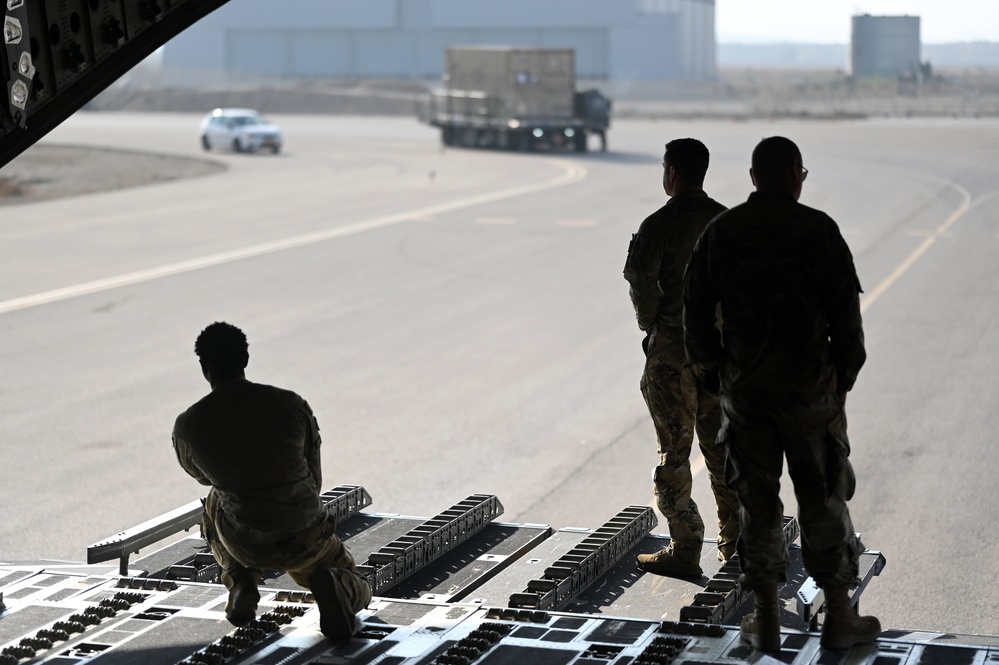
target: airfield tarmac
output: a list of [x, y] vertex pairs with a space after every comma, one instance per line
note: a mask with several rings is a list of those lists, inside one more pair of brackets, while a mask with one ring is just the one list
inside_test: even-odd
[[[297, 390], [309, 400], [323, 429], [325, 486], [354, 482], [368, 488], [378, 512], [430, 516], [471, 493], [496, 493], [506, 508], [502, 520], [595, 528], [625, 505], [650, 503], [655, 435], [638, 387], [642, 365], [641, 342], [621, 273], [630, 236], [644, 217], [664, 203], [660, 166], [663, 142], [682, 135], [700, 137], [713, 152], [705, 189], [729, 206], [746, 199], [750, 150], [762, 136], [782, 134], [798, 142], [810, 173], [801, 200], [836, 218], [855, 256], [861, 280], [869, 359], [847, 404], [858, 488], [850, 510], [867, 547], [883, 551], [889, 564], [864, 595], [864, 611], [879, 615], [885, 628], [999, 634], [999, 542], [995, 404], [999, 393], [999, 122], [992, 120], [880, 120], [837, 122], [620, 121], [609, 132], [611, 152], [582, 155], [518, 154], [441, 149], [436, 133], [408, 118], [277, 116], [287, 141], [281, 156], [201, 152], [196, 138], [198, 115], [79, 113], [45, 139], [40, 150], [99, 148], [69, 172], [104, 179], [114, 168], [129, 173], [131, 187], [5, 205], [0, 218], [0, 311], [3, 473], [0, 560], [84, 559], [87, 545], [196, 498], [203, 490], [179, 469], [169, 442], [174, 417], [207, 391], [192, 350], [197, 332], [213, 320], [228, 320], [246, 330], [252, 347], [248, 378]], [[702, 463], [695, 459], [695, 498], [708, 518], [712, 503]], [[162, 175], [190, 160], [207, 160], [193, 177]], [[153, 154], [127, 163], [117, 151]]]

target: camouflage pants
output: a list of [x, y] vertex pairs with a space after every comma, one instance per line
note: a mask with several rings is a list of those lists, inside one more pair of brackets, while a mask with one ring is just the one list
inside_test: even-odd
[[847, 505], [854, 492], [855, 477], [848, 458], [849, 450], [843, 406], [834, 394], [814, 398], [761, 396], [734, 397], [727, 395], [722, 397], [723, 423], [719, 436], [728, 451], [727, 479], [740, 498], [742, 530], [738, 550], [742, 569], [741, 584], [749, 590], [763, 584], [786, 579], [787, 553], [782, 536], [783, 505], [779, 496], [780, 479], [785, 456], [797, 502], [804, 566], [820, 587], [831, 584], [850, 587], [857, 585], [859, 555], [864, 549], [855, 533]]
[[365, 578], [357, 573], [354, 559], [334, 532], [332, 518], [316, 526], [271, 542], [246, 542], [233, 535], [239, 529], [233, 527], [221, 509], [217, 494], [213, 488], [205, 499], [205, 510], [202, 525], [202, 532], [222, 570], [221, 579], [228, 589], [232, 588], [237, 578], [248, 576], [259, 583], [264, 568], [286, 571], [298, 585], [309, 589], [308, 578], [315, 569], [324, 568], [330, 570], [346, 588], [355, 612], [365, 609], [371, 598], [371, 590]]
[[739, 534], [738, 503], [735, 492], [725, 483], [725, 449], [716, 442], [721, 415], [717, 396], [704, 390], [690, 365], [678, 369], [662, 361], [646, 367], [642, 382], [642, 391], [654, 423], [658, 441], [659, 463], [653, 473], [654, 491], [658, 508], [667, 520], [671, 538], [677, 546], [695, 546], [699, 549], [704, 536], [704, 525], [695, 502], [691, 497], [692, 481], [690, 458], [695, 430], [697, 435], [717, 507], [719, 533], [718, 548], [727, 559], [734, 554], [735, 544]]

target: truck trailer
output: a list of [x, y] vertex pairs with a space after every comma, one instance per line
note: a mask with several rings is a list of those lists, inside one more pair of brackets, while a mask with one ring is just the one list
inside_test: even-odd
[[449, 47], [446, 52], [445, 88], [430, 93], [421, 108], [421, 119], [432, 126], [440, 127], [443, 145], [528, 151], [541, 150], [564, 150], [587, 151], [589, 135], [600, 137], [601, 150], [606, 150], [606, 133], [610, 120], [611, 101], [596, 89], [577, 90], [575, 76], [575, 52], [571, 49], [533, 48], [496, 46]]

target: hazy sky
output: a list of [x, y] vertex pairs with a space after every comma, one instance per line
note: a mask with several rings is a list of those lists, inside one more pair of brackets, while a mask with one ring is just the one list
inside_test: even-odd
[[855, 14], [890, 15], [915, 15], [921, 17], [921, 36], [924, 43], [971, 41], [999, 41], [999, 0], [716, 0], [716, 24], [718, 41], [728, 43], [786, 42], [849, 43], [851, 18]]

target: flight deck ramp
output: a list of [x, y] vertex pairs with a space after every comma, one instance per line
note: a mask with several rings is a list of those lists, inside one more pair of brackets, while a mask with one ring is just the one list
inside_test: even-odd
[[[208, 664], [299, 665], [365, 664], [398, 665], [611, 665], [757, 663], [911, 665], [999, 663], [999, 638], [886, 631], [876, 643], [841, 652], [821, 650], [815, 630], [821, 621], [821, 595], [802, 568], [796, 520], [785, 517], [784, 532], [791, 562], [788, 583], [781, 589], [783, 642], [780, 654], [762, 655], [740, 641], [736, 625], [753, 604], [737, 587], [738, 562], [719, 563], [714, 541], [705, 541], [702, 580], [678, 580], [646, 574], [635, 566], [635, 555], [668, 545], [668, 536], [656, 535], [657, 519], [649, 506], [624, 506], [594, 530], [500, 522], [504, 506], [495, 495], [477, 494], [461, 499], [430, 518], [371, 512], [372, 496], [360, 485], [341, 485], [323, 493], [324, 502], [337, 519], [337, 530], [377, 593], [368, 608], [359, 614], [359, 630], [353, 639], [334, 643], [321, 636], [315, 599], [281, 571], [265, 571], [256, 621], [238, 629], [223, 618], [227, 592], [218, 579], [219, 570], [205, 542], [195, 533], [156, 550], [157, 541], [196, 526], [198, 501], [96, 543], [88, 549], [88, 564], [25, 562], [0, 565], [0, 665], [35, 663], [140, 665]], [[886, 564], [881, 552], [867, 551], [861, 561], [862, 584], [853, 596], [856, 603]]]

